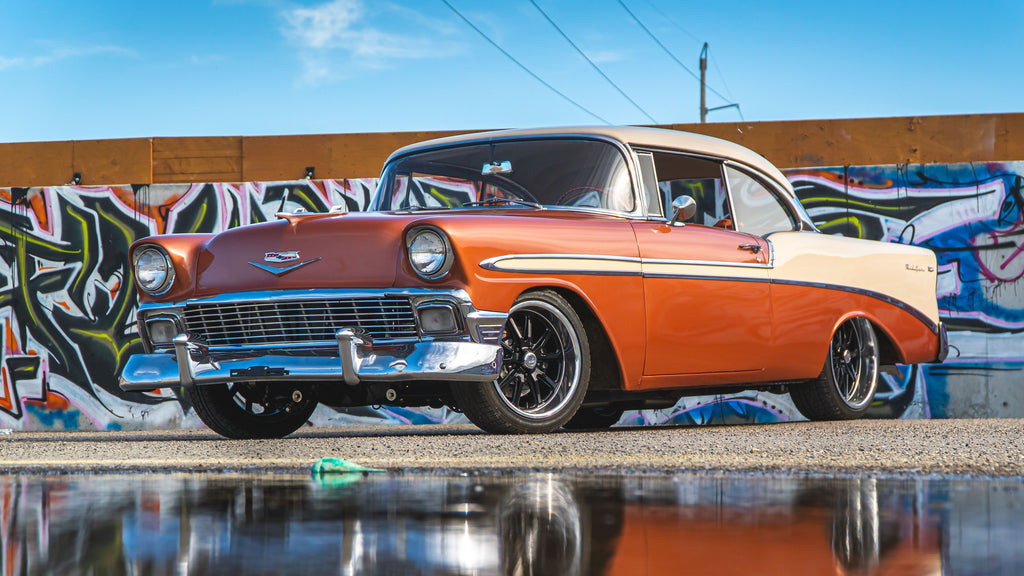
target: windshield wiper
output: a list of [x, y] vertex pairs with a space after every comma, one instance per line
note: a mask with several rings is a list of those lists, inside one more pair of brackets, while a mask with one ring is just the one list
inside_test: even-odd
[[394, 210], [397, 211], [409, 211], [434, 210], [447, 210], [452, 208], [449, 206], [442, 206], [444, 205], [434, 206], [408, 205], [404, 205]]
[[463, 207], [474, 206], [487, 206], [502, 203], [521, 205], [538, 209], [545, 209], [541, 204], [524, 200], [512, 198], [493, 197], [485, 200], [469, 202], [461, 204]]

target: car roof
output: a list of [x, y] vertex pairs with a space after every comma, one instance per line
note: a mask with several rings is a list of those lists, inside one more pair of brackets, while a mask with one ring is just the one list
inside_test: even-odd
[[518, 129], [471, 133], [441, 138], [417, 143], [400, 148], [389, 156], [388, 162], [398, 156], [428, 148], [450, 146], [468, 143], [482, 143], [495, 140], [515, 138], [566, 136], [593, 136], [616, 140], [628, 146], [640, 148], [646, 147], [676, 150], [729, 159], [756, 169], [770, 177], [791, 195], [795, 197], [791, 186], [783, 174], [764, 157], [743, 146], [721, 139], [693, 133], [669, 129], [629, 126], [579, 126], [573, 127]]

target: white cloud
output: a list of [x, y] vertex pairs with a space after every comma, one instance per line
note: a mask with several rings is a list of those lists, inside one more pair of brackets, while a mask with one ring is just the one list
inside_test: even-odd
[[[447, 33], [448, 26], [440, 23], [436, 26], [430, 26], [426, 18], [413, 10], [385, 3], [374, 3], [372, 15], [361, 0], [333, 0], [317, 6], [292, 8], [283, 13], [286, 24], [284, 34], [301, 47], [300, 57], [304, 65], [304, 79], [311, 83], [332, 77], [332, 56], [346, 54], [352, 57], [352, 62], [365, 67], [380, 67], [391, 60], [436, 58], [452, 54], [455, 50], [454, 43], [438, 37]], [[371, 17], [387, 12], [389, 25], [398, 30], [412, 30], [410, 33], [384, 31], [370, 23]], [[434, 34], [430, 37], [416, 35], [418, 29], [428, 29]]]
[[297, 8], [286, 13], [286, 18], [290, 26], [290, 30], [300, 42], [304, 46], [315, 48], [325, 48], [334, 47], [347, 38], [359, 32], [351, 28], [363, 15], [362, 6], [358, 0], [335, 0], [331, 2], [314, 8]]
[[38, 68], [70, 58], [85, 57], [99, 55], [112, 55], [137, 58], [137, 53], [129, 49], [117, 46], [101, 46], [60, 48], [54, 48], [44, 54], [28, 57], [6, 57], [0, 56], [0, 70], [11, 68]]

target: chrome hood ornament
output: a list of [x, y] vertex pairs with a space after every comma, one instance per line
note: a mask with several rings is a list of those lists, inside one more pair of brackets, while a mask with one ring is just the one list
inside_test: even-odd
[[[251, 265], [275, 275], [280, 276], [322, 259], [320, 256], [316, 258], [283, 267], [277, 267], [251, 261], [247, 262]], [[293, 262], [299, 260], [299, 251], [275, 251], [273, 252], [266, 252], [264, 256], [264, 261], [270, 263], [282, 263]]]

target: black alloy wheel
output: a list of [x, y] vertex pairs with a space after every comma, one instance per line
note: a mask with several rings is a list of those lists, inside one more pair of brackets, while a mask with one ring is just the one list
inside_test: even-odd
[[867, 412], [874, 397], [878, 381], [879, 353], [877, 340], [870, 321], [864, 318], [854, 318], [845, 322], [837, 329], [830, 342], [828, 354], [822, 372], [817, 379], [807, 383], [793, 386], [790, 391], [791, 398], [799, 411], [810, 420], [838, 420], [859, 418]]
[[545, 290], [525, 294], [518, 299], [509, 312], [501, 342], [503, 357], [502, 369], [494, 383], [474, 384], [453, 383], [452, 390], [460, 407], [472, 422], [487, 431], [501, 433], [545, 432], [559, 428], [576, 413], [586, 392], [590, 375], [590, 350], [588, 337], [576, 312], [566, 300], [555, 292]]

